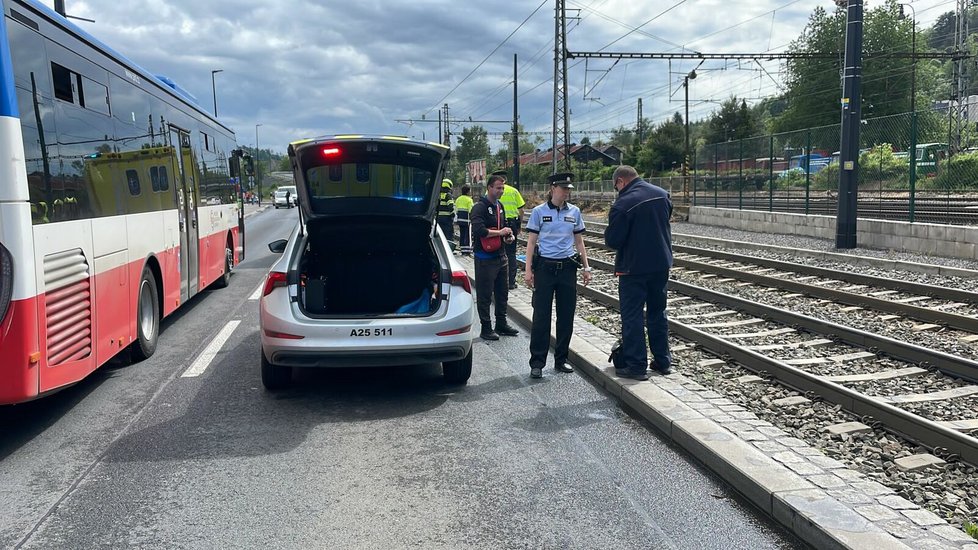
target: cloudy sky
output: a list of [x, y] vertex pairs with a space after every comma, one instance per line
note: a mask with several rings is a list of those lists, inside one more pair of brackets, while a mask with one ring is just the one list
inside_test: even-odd
[[[518, 54], [520, 119], [527, 130], [549, 132], [552, 120], [554, 0], [274, 0], [145, 0], [135, 3], [112, 0], [66, 0], [68, 14], [96, 20], [74, 22], [151, 72], [168, 75], [197, 97], [207, 110], [212, 109], [211, 70], [224, 70], [215, 76], [219, 116], [236, 131], [239, 144], [254, 145], [256, 124], [260, 124], [259, 144], [282, 153], [293, 139], [338, 132], [392, 133], [436, 139], [438, 107], [448, 102], [452, 119], [511, 120], [513, 55]], [[574, 51], [644, 51], [759, 52], [780, 51], [801, 32], [816, 5], [832, 9], [832, 0], [568, 0], [568, 49]], [[699, 62], [570, 60], [568, 71], [572, 130], [598, 131], [635, 123], [637, 98], [642, 97], [644, 117], [659, 121], [682, 109], [683, 90], [676, 84]], [[691, 119], [702, 118], [732, 94], [750, 99], [777, 94], [782, 69], [777, 62], [756, 63], [711, 61], [703, 64], [690, 88]], [[954, 0], [912, 0], [920, 29], [956, 5]], [[490, 132], [505, 132], [507, 124], [483, 123]], [[397, 120], [423, 118], [436, 122], [407, 124]], [[460, 132], [465, 125], [453, 122], [452, 132]], [[866, 0], [867, 9], [881, 0]]]

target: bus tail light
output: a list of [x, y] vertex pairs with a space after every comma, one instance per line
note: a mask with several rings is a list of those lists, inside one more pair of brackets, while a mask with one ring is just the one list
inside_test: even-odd
[[268, 296], [276, 287], [283, 287], [287, 286], [287, 277], [285, 273], [279, 272], [270, 272], [266, 278], [262, 296]]
[[10, 305], [12, 299], [13, 289], [13, 260], [9, 251], [0, 243], [0, 323], [4, 320]]
[[471, 288], [470, 281], [465, 271], [453, 271], [451, 282], [452, 286], [459, 286], [468, 293], [471, 294]]

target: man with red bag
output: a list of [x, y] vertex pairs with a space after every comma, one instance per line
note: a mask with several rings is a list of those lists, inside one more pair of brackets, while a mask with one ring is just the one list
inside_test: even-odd
[[[505, 189], [505, 179], [498, 175], [491, 175], [487, 183], [487, 194], [474, 204], [470, 213], [470, 219], [473, 242], [477, 299], [477, 308], [481, 324], [480, 337], [485, 340], [498, 340], [500, 334], [510, 336], [518, 336], [518, 331], [507, 323], [508, 283], [508, 264], [504, 244], [515, 240], [512, 229], [505, 224], [505, 211], [499, 200]], [[490, 305], [494, 298], [496, 326], [493, 331], [490, 314]]]

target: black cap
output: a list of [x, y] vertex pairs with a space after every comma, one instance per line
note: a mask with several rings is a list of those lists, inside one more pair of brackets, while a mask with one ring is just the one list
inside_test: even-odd
[[564, 173], [559, 173], [551, 175], [547, 179], [551, 186], [561, 186], [569, 189], [573, 189], [574, 187], [571, 182], [574, 176], [571, 172], [566, 172]]
[[494, 176], [501, 176], [506, 177], [507, 175], [507, 171], [505, 170], [498, 170], [493, 172], [489, 175]]

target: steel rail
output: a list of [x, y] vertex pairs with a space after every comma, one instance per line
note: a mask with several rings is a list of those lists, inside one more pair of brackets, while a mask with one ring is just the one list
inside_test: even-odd
[[[754, 372], [770, 375], [781, 383], [802, 393], [811, 392], [832, 403], [837, 404], [858, 416], [868, 416], [880, 421], [885, 428], [933, 450], [944, 449], [971, 464], [978, 464], [978, 439], [869, 396], [777, 360], [746, 349], [734, 342], [707, 333], [686, 324], [669, 319], [670, 330], [687, 340], [695, 342], [716, 355], [727, 357]], [[808, 318], [814, 322], [813, 326], [821, 326], [828, 334], [837, 329], [840, 335], [862, 333], [866, 344], [871, 344], [877, 339], [909, 347], [924, 355], [933, 354], [937, 357], [948, 355], [902, 343], [846, 327]], [[692, 294], [699, 298], [710, 296], [729, 305], [746, 303], [737, 298], [687, 285], [670, 280], [670, 288], [684, 294]], [[604, 292], [577, 284], [578, 293], [602, 305], [617, 310], [621, 309], [618, 299]], [[803, 316], [780, 310], [771, 317], [794, 319]], [[978, 363], [969, 362], [972, 374], [978, 373]]]

